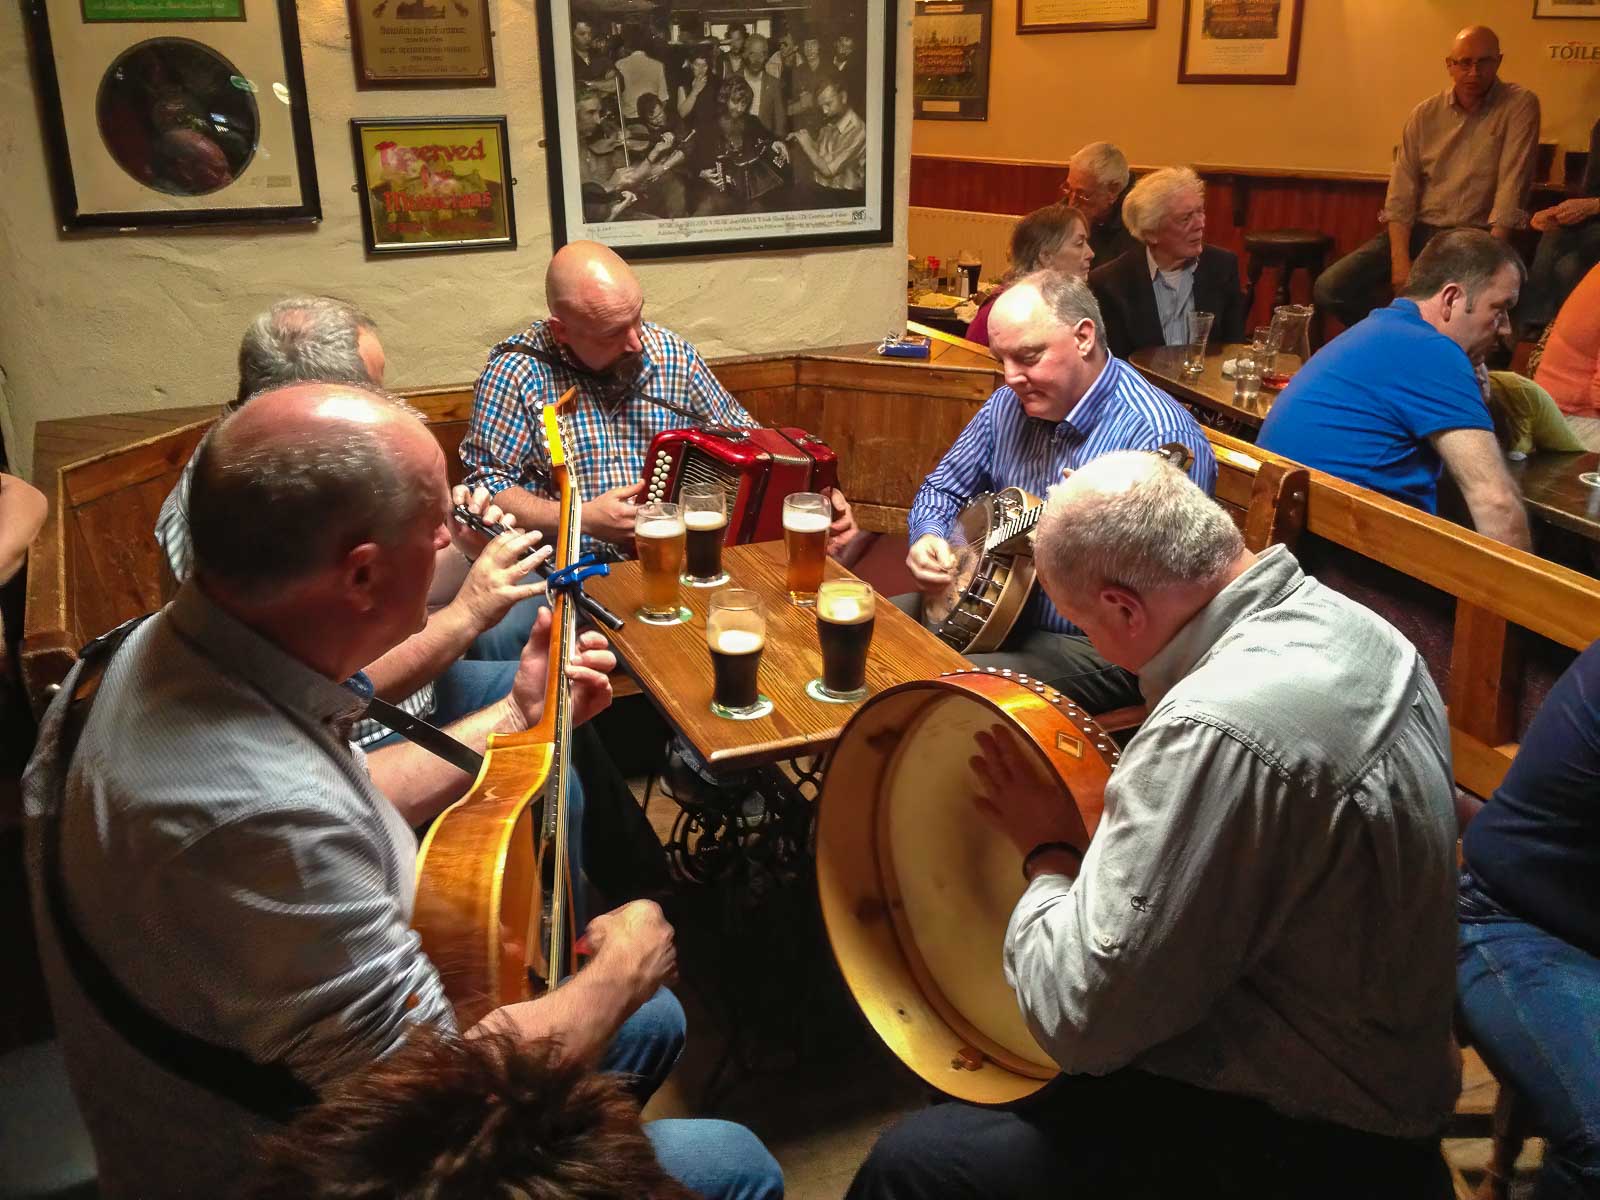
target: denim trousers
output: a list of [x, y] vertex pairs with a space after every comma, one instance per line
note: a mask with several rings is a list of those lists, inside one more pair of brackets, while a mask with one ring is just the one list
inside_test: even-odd
[[1541, 235], [1515, 315], [1523, 328], [1538, 329], [1554, 319], [1563, 303], [1584, 276], [1600, 259], [1600, 216], [1572, 226], [1560, 226], [1549, 229]]
[[[757, 1137], [742, 1125], [716, 1119], [668, 1119], [648, 1122], [644, 1128], [664, 1169], [689, 1189], [709, 1200], [776, 1200], [784, 1195], [782, 1170]], [[637, 1100], [642, 1106], [665, 1080], [681, 1054], [687, 1036], [683, 1009], [672, 993], [662, 988], [623, 1024], [601, 1061], [601, 1069], [625, 1076]]]
[[[1356, 324], [1372, 310], [1392, 298], [1390, 242], [1386, 229], [1358, 248], [1337, 260], [1318, 276], [1313, 289], [1313, 300], [1317, 309], [1332, 314], [1347, 327]], [[1413, 259], [1439, 229], [1418, 223], [1412, 229], [1409, 250]]]
[[1536, 1200], [1564, 1200], [1600, 1196], [1600, 959], [1502, 910], [1469, 872], [1462, 875], [1459, 901], [1458, 1002], [1461, 1019], [1468, 1038], [1498, 1079], [1514, 1087], [1530, 1108], [1532, 1131], [1546, 1140], [1545, 1156], [1535, 1193]]

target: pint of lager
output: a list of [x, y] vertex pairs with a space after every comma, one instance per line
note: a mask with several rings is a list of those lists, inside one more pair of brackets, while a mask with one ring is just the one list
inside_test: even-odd
[[819, 493], [793, 493], [784, 499], [783, 522], [787, 554], [787, 586], [792, 603], [801, 606], [814, 605], [823, 574], [828, 532], [832, 516], [831, 505], [827, 497]]
[[817, 627], [823, 665], [822, 677], [807, 692], [824, 699], [845, 702], [866, 698], [866, 663], [875, 623], [875, 593], [869, 584], [853, 580], [829, 580], [821, 585], [817, 599]]
[[648, 623], [675, 624], [681, 619], [678, 597], [679, 578], [684, 560], [685, 525], [678, 506], [670, 503], [651, 502], [640, 506], [635, 523], [636, 547], [642, 570], [642, 603], [637, 616]]
[[687, 568], [682, 582], [699, 587], [719, 586], [729, 580], [721, 565], [721, 553], [728, 524], [725, 490], [716, 484], [691, 484], [684, 487], [680, 493], [686, 530], [686, 550]]
[[716, 715], [732, 719], [748, 719], [765, 715], [772, 710], [771, 701], [760, 694], [758, 684], [759, 663], [766, 633], [765, 621], [758, 595], [746, 589], [726, 588], [712, 594], [708, 607], [707, 641], [713, 668], [714, 684], [711, 708]]

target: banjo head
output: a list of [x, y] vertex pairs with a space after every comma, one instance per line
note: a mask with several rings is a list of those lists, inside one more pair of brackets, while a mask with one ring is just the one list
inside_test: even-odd
[[981, 818], [973, 802], [977, 782], [969, 765], [976, 733], [998, 723], [1008, 727], [1059, 788], [1061, 804], [1072, 812], [1085, 844], [1097, 825], [1116, 748], [1094, 722], [1052, 688], [990, 671], [972, 671], [892, 688], [867, 701], [841, 733], [817, 807], [817, 864], [820, 899], [830, 944], [857, 1003], [886, 1044], [927, 1083], [959, 1099], [982, 1104], [1008, 1103], [1035, 1092], [1060, 1070], [1029, 1033], [1003, 972], [1003, 942], [1009, 918], [1024, 889], [1019, 852]]
[[954, 580], [944, 592], [924, 601], [924, 615], [928, 626], [935, 628], [945, 622], [967, 593], [982, 562], [988, 538], [1002, 519], [999, 498], [990, 492], [974, 498], [961, 512], [947, 539], [948, 543], [958, 562]]
[[[1006, 606], [1004, 598], [1015, 567], [1031, 554], [1031, 538], [1008, 538], [1003, 544], [991, 546], [1004, 524], [1039, 502], [1019, 488], [1006, 488], [997, 493], [980, 494], [963, 509], [947, 539], [958, 564], [953, 580], [942, 594], [924, 599], [924, 624], [954, 648], [965, 653], [984, 638], [989, 619], [996, 609]], [[1018, 610], [1032, 584], [1032, 573], [1027, 572], [1016, 601]]]

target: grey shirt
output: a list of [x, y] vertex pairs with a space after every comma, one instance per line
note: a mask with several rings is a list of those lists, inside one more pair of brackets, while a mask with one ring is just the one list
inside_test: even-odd
[[1523, 228], [1529, 223], [1526, 202], [1535, 167], [1540, 124], [1540, 105], [1536, 94], [1518, 85], [1497, 80], [1474, 113], [1461, 108], [1451, 88], [1420, 103], [1408, 117], [1396, 155], [1381, 220], [1446, 228], [1457, 226]]
[[[191, 582], [169, 607], [135, 631], [112, 659], [65, 778], [58, 755], [67, 686], [48, 712], [24, 784], [36, 916], [47, 911], [39, 899], [39, 848], [45, 819], [60, 813], [64, 894], [82, 935], [123, 987], [164, 1022], [260, 1061], [286, 1064], [301, 1080], [319, 1088], [397, 1047], [413, 1021], [452, 1027], [453, 1013], [411, 926], [416, 842], [401, 815], [370, 783], [363, 758], [344, 738], [361, 701], [216, 608]], [[133, 1050], [91, 1009], [63, 962], [50, 921], [37, 920], [59, 1036], [97, 1151], [103, 1196], [232, 1195], [249, 1163], [256, 1120], [231, 1103], [179, 1080]]]
[[1455, 824], [1448, 731], [1443, 705], [1420, 657], [1398, 631], [1364, 608], [1306, 577], [1289, 551], [1276, 545], [1202, 609], [1139, 674], [1151, 715], [1129, 744], [1105, 792], [1105, 814], [1075, 881], [1045, 873], [1034, 879], [1010, 919], [1004, 968], [1034, 1036], [1066, 1072], [1100, 1074], [1130, 1066], [1216, 1091], [1257, 1098], [1286, 1114], [1397, 1136], [1433, 1135], [1447, 1118], [1459, 1089], [1459, 1060], [1451, 1032], [1455, 949]]

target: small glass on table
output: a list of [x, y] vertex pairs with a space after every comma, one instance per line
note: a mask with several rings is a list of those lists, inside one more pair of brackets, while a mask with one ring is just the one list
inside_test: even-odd
[[1183, 369], [1185, 373], [1195, 376], [1205, 371], [1206, 347], [1215, 317], [1213, 313], [1198, 311], [1192, 311], [1187, 314], [1187, 340], [1183, 361]]
[[635, 524], [636, 552], [641, 565], [642, 603], [636, 614], [641, 621], [655, 625], [674, 625], [688, 621], [692, 615], [689, 609], [679, 603], [679, 579], [684, 562], [685, 524], [679, 505], [665, 502], [649, 502], [638, 507]]
[[806, 694], [816, 700], [835, 703], [849, 703], [865, 699], [869, 692], [866, 683], [866, 664], [875, 624], [875, 593], [871, 586], [860, 580], [828, 580], [820, 585], [816, 605], [817, 627], [823, 665], [822, 675], [806, 684]]
[[783, 523], [787, 555], [787, 587], [791, 602], [797, 606], [809, 607], [814, 605], [824, 571], [827, 538], [832, 519], [832, 507], [828, 497], [820, 493], [797, 492], [786, 497], [783, 506]]
[[713, 714], [726, 719], [749, 720], [771, 714], [773, 702], [758, 690], [759, 663], [765, 639], [766, 623], [758, 594], [748, 589], [725, 588], [710, 596], [707, 621], [707, 642], [713, 667], [714, 685], [710, 707]]
[[692, 484], [684, 486], [680, 493], [686, 530], [686, 571], [681, 581], [689, 586], [706, 588], [720, 586], [730, 581], [721, 564], [721, 555], [728, 524], [725, 489], [715, 484]]

